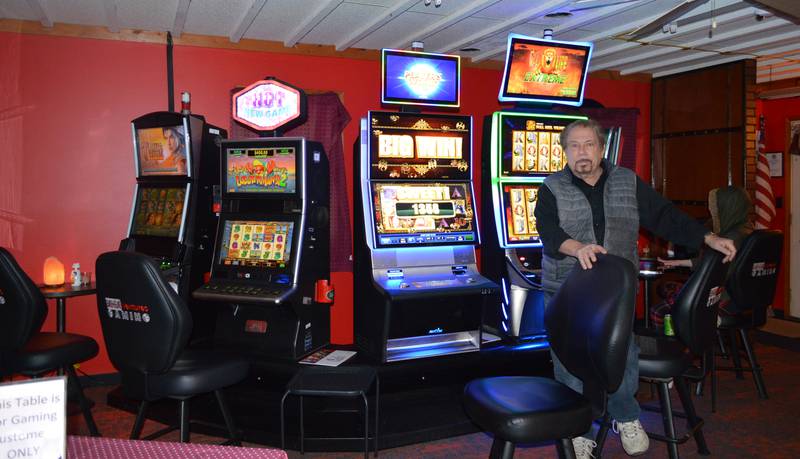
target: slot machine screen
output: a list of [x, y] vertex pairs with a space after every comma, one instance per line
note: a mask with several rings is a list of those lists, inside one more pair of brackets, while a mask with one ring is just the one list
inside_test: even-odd
[[268, 195], [284, 195], [296, 193], [298, 188], [298, 174], [299, 160], [303, 155], [304, 142], [300, 139], [287, 140], [283, 139], [264, 139], [249, 141], [230, 141], [223, 142], [222, 171], [222, 180], [224, 185], [223, 194], [232, 198], [251, 197], [256, 198]]
[[539, 39], [515, 34], [509, 34], [505, 67], [499, 95], [499, 101], [534, 102], [555, 103], [578, 106], [582, 104], [587, 71], [593, 45], [587, 42], [569, 42]]
[[445, 183], [371, 182], [373, 220], [375, 233], [375, 244], [376, 248], [397, 247], [408, 247], [438, 245], [475, 245], [479, 243], [471, 187], [469, 182], [458, 183], [454, 182]]
[[131, 219], [128, 235], [135, 240], [135, 251], [155, 257], [172, 258], [175, 254], [176, 244], [183, 240], [183, 229], [186, 218], [190, 185], [188, 184], [180, 187], [138, 184]]
[[454, 107], [460, 107], [460, 56], [387, 49], [382, 49], [382, 102], [390, 104]]
[[189, 175], [190, 141], [185, 124], [171, 126], [140, 128], [134, 128], [134, 143], [139, 177], [158, 176], [184, 176]]
[[292, 260], [294, 221], [263, 220], [251, 219], [226, 219], [220, 222], [220, 234], [216, 264], [225, 267], [257, 268], [279, 270], [284, 270]]
[[500, 113], [499, 128], [497, 132], [498, 139], [493, 139], [493, 145], [499, 149], [499, 175], [503, 177], [543, 177], [564, 168], [568, 162], [560, 141], [560, 134], [567, 125], [579, 117], [564, 117], [556, 115], [550, 116], [539, 114], [514, 114]]
[[503, 234], [505, 247], [541, 245], [540, 237], [537, 229], [534, 213], [540, 185], [527, 183], [506, 183], [502, 184], [503, 223], [504, 229]]
[[177, 239], [185, 217], [186, 198], [188, 194], [187, 187], [169, 187], [147, 186], [140, 184], [137, 188], [137, 193], [133, 213], [133, 219], [129, 236], [157, 236]]
[[385, 112], [369, 112], [370, 123], [369, 154], [370, 162], [369, 173], [370, 179], [390, 179], [394, 180], [415, 179], [438, 180], [467, 180], [471, 179], [472, 143], [472, 119], [468, 116], [438, 115]]

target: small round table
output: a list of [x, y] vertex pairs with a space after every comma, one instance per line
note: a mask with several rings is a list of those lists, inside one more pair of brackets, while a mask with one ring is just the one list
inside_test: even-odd
[[639, 269], [639, 279], [643, 280], [644, 287], [643, 291], [644, 295], [644, 328], [650, 328], [650, 285], [653, 280], [663, 276], [663, 271], [659, 270], [658, 261], [653, 259], [641, 259]]
[[40, 290], [45, 298], [52, 299], [56, 299], [57, 313], [56, 328], [57, 332], [61, 333], [65, 332], [66, 320], [66, 298], [88, 295], [96, 293], [96, 286], [94, 282], [87, 285], [74, 286], [65, 283], [59, 286], [53, 286], [39, 285]]

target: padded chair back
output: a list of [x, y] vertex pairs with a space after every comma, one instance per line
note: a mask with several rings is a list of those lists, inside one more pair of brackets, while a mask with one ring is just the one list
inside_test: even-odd
[[620, 257], [612, 255], [599, 255], [592, 269], [584, 270], [577, 263], [545, 310], [545, 323], [549, 336], [551, 348], [568, 371], [583, 381], [583, 393], [592, 403], [596, 414], [602, 414], [607, 393], [615, 392], [622, 381], [628, 349], [632, 335], [635, 307], [637, 272], [632, 263]]
[[773, 303], [782, 256], [783, 236], [781, 232], [766, 230], [757, 230], [746, 237], [737, 253], [729, 272], [726, 287], [733, 304], [731, 310], [742, 312], [752, 310], [753, 320], [753, 325], [757, 327], [763, 326], [766, 322], [767, 307]]
[[39, 331], [47, 315], [48, 310], [46, 300], [39, 289], [22, 269], [11, 254], [4, 248], [0, 247], [0, 351], [14, 351], [20, 349], [27, 343], [31, 336]]
[[720, 298], [722, 294], [727, 266], [722, 264], [723, 255], [715, 250], [706, 249], [698, 265], [680, 291], [672, 307], [672, 315], [675, 333], [682, 343], [695, 355], [702, 355], [713, 344], [716, 337], [715, 331]]
[[192, 326], [191, 315], [183, 301], [163, 277], [160, 270], [151, 258], [140, 253], [115, 251], [101, 254], [96, 261], [96, 275], [98, 310], [107, 350], [111, 361], [122, 374], [123, 381], [140, 379], [135, 374], [142, 375], [163, 373], [170, 369], [187, 344]]

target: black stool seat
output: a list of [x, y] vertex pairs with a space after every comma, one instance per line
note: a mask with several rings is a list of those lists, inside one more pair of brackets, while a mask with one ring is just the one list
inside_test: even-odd
[[13, 353], [7, 357], [7, 364], [17, 372], [24, 374], [39, 374], [46, 371], [63, 366], [64, 362], [83, 362], [96, 356], [99, 350], [98, 343], [93, 339], [87, 336], [65, 333], [40, 332], [32, 336], [30, 340], [26, 343], [20, 352]]
[[648, 330], [650, 334], [643, 336], [637, 336], [637, 341], [640, 347], [639, 362], [639, 373], [641, 378], [668, 379], [685, 372], [692, 366], [693, 356], [677, 338], [663, 335], [657, 335]]
[[300, 451], [304, 454], [304, 441], [305, 437], [303, 415], [303, 396], [339, 397], [359, 397], [363, 400], [364, 418], [364, 455], [368, 457], [369, 428], [368, 423], [368, 401], [366, 395], [370, 388], [375, 384], [375, 416], [374, 449], [376, 457], [378, 453], [379, 399], [379, 380], [377, 372], [373, 367], [361, 366], [345, 366], [337, 367], [315, 366], [302, 366], [289, 382], [281, 401], [281, 449], [285, 444], [284, 406], [288, 395], [295, 395], [300, 397]]
[[722, 313], [719, 313], [718, 328], [723, 329], [753, 329], [758, 327], [754, 323], [752, 310], [748, 310], [734, 315], [730, 315]]
[[245, 378], [249, 369], [249, 364], [242, 358], [220, 351], [187, 349], [179, 355], [172, 368], [166, 373], [148, 375], [149, 389], [153, 395], [168, 397], [192, 396], [201, 393], [211, 392], [221, 387], [225, 387], [236, 384]]
[[352, 397], [367, 392], [375, 380], [377, 373], [375, 369], [370, 367], [334, 367], [315, 366], [311, 367], [302, 367], [287, 384], [286, 391], [294, 395], [319, 396], [333, 396]]
[[539, 377], [510, 376], [485, 378], [471, 381], [465, 388], [465, 409], [472, 420], [484, 430], [514, 443], [545, 441], [555, 438], [570, 438], [582, 435], [590, 429], [593, 419], [591, 403], [587, 398], [555, 380]]

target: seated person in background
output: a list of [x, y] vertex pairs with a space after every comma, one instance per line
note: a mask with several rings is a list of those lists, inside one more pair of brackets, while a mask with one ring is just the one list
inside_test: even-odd
[[[753, 231], [753, 224], [750, 218], [752, 211], [752, 203], [748, 194], [744, 189], [732, 185], [714, 189], [709, 192], [709, 211], [711, 215], [712, 228], [713, 232], [718, 234], [722, 237], [733, 240], [737, 250], [745, 238]], [[680, 267], [687, 267], [691, 268], [699, 262], [700, 256], [692, 259], [657, 259], [665, 268]], [[726, 310], [726, 306], [730, 306], [729, 296], [724, 292], [720, 304], [720, 311], [732, 313], [736, 312]]]

